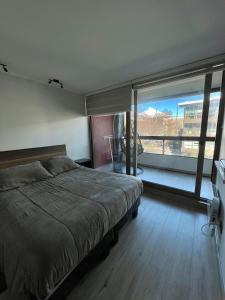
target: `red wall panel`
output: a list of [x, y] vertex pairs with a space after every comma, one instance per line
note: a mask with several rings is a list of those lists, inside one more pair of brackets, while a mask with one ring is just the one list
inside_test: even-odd
[[105, 136], [112, 135], [113, 133], [113, 116], [109, 115], [111, 116], [92, 116], [91, 119], [92, 136], [93, 152], [93, 162], [94, 168], [98, 167], [111, 162], [110, 149], [108, 139], [104, 139]]

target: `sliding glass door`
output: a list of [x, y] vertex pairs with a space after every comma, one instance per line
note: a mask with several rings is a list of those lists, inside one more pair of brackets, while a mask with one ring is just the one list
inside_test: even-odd
[[203, 109], [203, 100], [205, 80], [205, 75], [179, 80], [146, 88], [138, 91], [138, 114], [137, 116], [138, 132], [143, 143], [144, 153], [138, 157], [138, 163], [143, 169], [142, 179], [148, 181], [191, 192], [195, 192], [195, 184], [196, 178], [202, 115]]
[[136, 91], [137, 109], [137, 139], [139, 136], [143, 149], [143, 153], [137, 153], [137, 168], [144, 170], [139, 176], [145, 181], [194, 194], [198, 197], [208, 198], [212, 198], [212, 187], [211, 180], [216, 134], [217, 122], [219, 109], [222, 72], [214, 72], [213, 74], [209, 74], [185, 78], [143, 88]]
[[[211, 185], [212, 180], [214, 165], [214, 156], [216, 148], [220, 148], [220, 145], [217, 145], [218, 141], [216, 142], [217, 127], [218, 123], [218, 119], [220, 108], [221, 96], [222, 78], [223, 72], [219, 71], [212, 74], [212, 79], [211, 90], [209, 99], [208, 104], [207, 125], [206, 132], [205, 152], [204, 154], [203, 175], [201, 183], [201, 187], [197, 189], [198, 194], [200, 190], [200, 197], [212, 199], [213, 195], [212, 184]], [[206, 177], [205, 174], [210, 174], [210, 177]]]

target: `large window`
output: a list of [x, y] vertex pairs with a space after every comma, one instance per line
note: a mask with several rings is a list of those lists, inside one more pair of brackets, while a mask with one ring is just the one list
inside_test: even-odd
[[[199, 143], [195, 140], [180, 140], [176, 137], [191, 137], [195, 138], [200, 137], [203, 105], [203, 93], [199, 92], [194, 93], [193, 91], [184, 95], [180, 94], [179, 96], [174, 95], [155, 99], [146, 99], [139, 104], [138, 119], [138, 129], [139, 135], [143, 138], [142, 142], [144, 147], [144, 152], [149, 153], [194, 157], [198, 157]], [[209, 115], [207, 131], [207, 136], [211, 137], [215, 137], [218, 114], [220, 96], [220, 92], [212, 92], [210, 98]], [[206, 143], [206, 157], [212, 159], [214, 151], [214, 143]]]
[[137, 124], [138, 140], [141, 141], [143, 148], [143, 153], [137, 157], [137, 166], [143, 169], [142, 179], [149, 182], [179, 189], [194, 193], [198, 198], [199, 196], [210, 199], [213, 197], [210, 179], [215, 173], [213, 159], [219, 159], [216, 150], [218, 146], [217, 131], [221, 125], [218, 121], [222, 120], [221, 114], [222, 110], [221, 94], [222, 86], [222, 75], [225, 76], [220, 70], [215, 72], [199, 75], [176, 76], [160, 80], [156, 79], [151, 82], [144, 84], [135, 91], [134, 98], [134, 105], [137, 112]]

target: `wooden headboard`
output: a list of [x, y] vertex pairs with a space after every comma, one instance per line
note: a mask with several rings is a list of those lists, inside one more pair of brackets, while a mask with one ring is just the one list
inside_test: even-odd
[[0, 169], [22, 164], [32, 162], [38, 160], [43, 160], [57, 156], [62, 155], [66, 155], [67, 153], [66, 149], [66, 145], [55, 145], [57, 146], [52, 146], [33, 148], [16, 150], [4, 151], [0, 151]]

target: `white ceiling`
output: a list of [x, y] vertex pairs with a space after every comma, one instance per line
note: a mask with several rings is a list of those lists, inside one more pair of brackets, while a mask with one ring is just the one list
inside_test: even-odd
[[[148, 102], [151, 100], [156, 101], [160, 101], [169, 97], [171, 98], [180, 97], [187, 95], [194, 94], [204, 94], [205, 76], [200, 74], [199, 76], [191, 77], [183, 79], [175, 80], [171, 82], [164, 83], [151, 86], [139, 90], [138, 95], [138, 102]], [[222, 71], [218, 71], [213, 73], [212, 80], [212, 88], [220, 89], [222, 81]]]
[[7, 64], [12, 73], [28, 78], [46, 83], [49, 77], [55, 77], [63, 81], [66, 89], [82, 93], [86, 93], [90, 91], [126, 81], [176, 66], [219, 54], [225, 53], [225, 0], [95, 0], [0, 0], [0, 61]]

